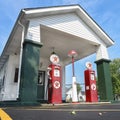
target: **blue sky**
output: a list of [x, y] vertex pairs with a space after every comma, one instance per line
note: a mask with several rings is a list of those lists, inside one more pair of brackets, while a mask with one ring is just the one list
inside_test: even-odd
[[[78, 4], [82, 6], [86, 11], [101, 27], [115, 42], [115, 45], [109, 48], [108, 49], [110, 59], [119, 58], [120, 58], [120, 51], [119, 53], [120, 45], [120, 5], [120, 1], [118, 0], [115, 1], [111, 0], [20, 0], [18, 1], [14, 0], [10, 0], [4, 1], [6, 0], [0, 0], [0, 13], [1, 11], [0, 18], [0, 53], [1, 55], [4, 46], [9, 36], [17, 18], [19, 13], [22, 8], [43, 7], [52, 6], [58, 6], [65, 5]], [[83, 71], [85, 68], [85, 62], [89, 61], [93, 63], [93, 68], [95, 69], [96, 66], [95, 66], [94, 62], [96, 58], [95, 59], [95, 55], [93, 55], [86, 58], [75, 63], [75, 72], [78, 79], [78, 82], [83, 82]], [[71, 71], [70, 66], [67, 67], [68, 75], [67, 73], [68, 79], [71, 79], [71, 74], [70, 76]], [[68, 80], [68, 84], [70, 80]]]

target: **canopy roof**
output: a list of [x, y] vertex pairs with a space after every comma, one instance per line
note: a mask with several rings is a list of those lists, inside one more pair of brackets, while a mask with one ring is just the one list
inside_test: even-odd
[[[19, 54], [20, 50], [22, 34], [22, 31], [23, 29], [20, 24], [21, 23], [26, 27], [27, 27], [29, 20], [32, 19], [45, 16], [52, 15], [70, 13], [74, 13], [84, 21], [86, 25], [92, 29], [97, 36], [99, 36], [106, 46], [107, 47], [108, 47], [114, 44], [114, 42], [103, 30], [85, 11], [81, 6], [77, 5], [72, 5], [68, 6], [64, 6], [43, 8], [32, 8], [22, 9], [20, 13], [13, 29], [4, 48], [4, 49], [0, 58], [0, 70], [6, 61], [9, 55], [14, 54]], [[41, 25], [41, 42], [43, 43], [43, 47], [41, 49], [41, 57], [44, 58], [48, 58], [48, 56], [49, 56], [52, 48], [55, 47], [56, 54], [57, 53], [58, 53], [62, 61], [64, 61], [65, 64], [68, 64], [70, 61], [67, 55], [69, 50], [76, 49], [78, 54], [78, 58], [76, 59], [80, 59], [89, 55], [96, 52], [96, 49], [99, 44], [97, 42], [86, 40], [88, 39], [81, 38], [71, 34], [67, 33], [66, 32], [57, 30], [44, 25]], [[68, 39], [69, 41], [69, 46], [68, 43]], [[50, 40], [49, 42], [47, 41]]]

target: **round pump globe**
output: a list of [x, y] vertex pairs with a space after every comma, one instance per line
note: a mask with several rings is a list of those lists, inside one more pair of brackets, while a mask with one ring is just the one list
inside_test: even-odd
[[75, 50], [71, 50], [70, 52], [69, 50], [68, 56], [71, 57], [76, 57], [78, 55], [76, 51]]

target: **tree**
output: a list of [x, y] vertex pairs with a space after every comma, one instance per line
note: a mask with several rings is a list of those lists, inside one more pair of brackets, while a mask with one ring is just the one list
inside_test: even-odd
[[75, 84], [77, 85], [77, 95], [82, 89], [82, 88], [79, 83]]
[[113, 92], [115, 96], [118, 95], [116, 96], [120, 96], [120, 58], [116, 58], [118, 59], [114, 59], [110, 64], [110, 68], [112, 81], [113, 87]]

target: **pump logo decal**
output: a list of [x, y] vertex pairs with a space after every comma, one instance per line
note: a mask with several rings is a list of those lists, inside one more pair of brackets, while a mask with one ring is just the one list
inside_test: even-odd
[[59, 81], [55, 81], [54, 83], [54, 87], [57, 89], [60, 88], [60, 82]]
[[50, 61], [54, 64], [58, 64], [60, 60], [59, 59], [58, 55], [54, 54], [53, 53], [50, 57]]
[[96, 86], [93, 82], [93, 84], [91, 84], [91, 88], [92, 90], [96, 90]]
[[86, 62], [86, 68], [88, 69], [92, 69], [92, 64], [90, 62]]

